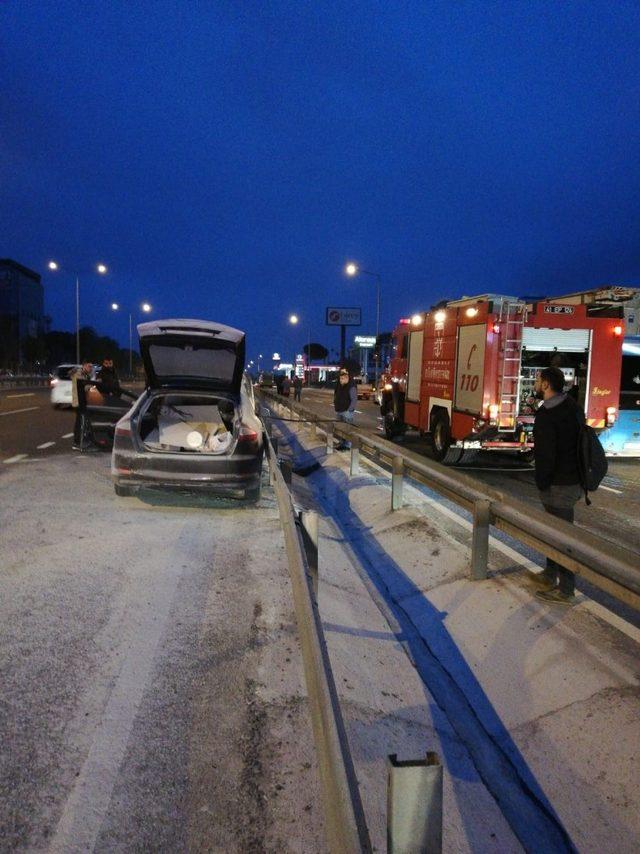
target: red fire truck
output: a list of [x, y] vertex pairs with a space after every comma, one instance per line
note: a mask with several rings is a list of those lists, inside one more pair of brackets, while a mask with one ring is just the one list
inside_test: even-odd
[[410, 428], [430, 437], [436, 458], [448, 464], [467, 463], [481, 450], [497, 450], [529, 455], [533, 447], [534, 385], [537, 372], [547, 366], [558, 366], [565, 375], [567, 389], [584, 409], [588, 423], [599, 430], [613, 425], [617, 413], [624, 327], [620, 287], [583, 292], [562, 297], [522, 298], [490, 294], [440, 303], [429, 311], [400, 322], [394, 333], [394, 355], [388, 370], [381, 406], [387, 438], [393, 438]]

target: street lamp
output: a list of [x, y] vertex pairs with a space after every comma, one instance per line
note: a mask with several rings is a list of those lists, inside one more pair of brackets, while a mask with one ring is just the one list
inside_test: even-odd
[[380, 292], [381, 278], [379, 274], [359, 267], [355, 262], [347, 262], [344, 269], [346, 275], [350, 277], [354, 277], [360, 274], [372, 276], [376, 279], [377, 292], [376, 313], [376, 341], [375, 364], [375, 370], [376, 388], [378, 384], [379, 374], [379, 344], [378, 339], [379, 335], [380, 313]]
[[[310, 379], [310, 372], [309, 368], [310, 358], [310, 345], [311, 341], [310, 328], [310, 324], [307, 327], [308, 350], [307, 355], [307, 381], [311, 380]], [[294, 326], [298, 324], [300, 319], [297, 314], [291, 314], [289, 317], [289, 323]], [[294, 369], [294, 374], [295, 372], [295, 352], [293, 361]]]
[[[129, 375], [133, 377], [132, 362], [132, 316], [133, 312], [129, 310]], [[139, 307], [142, 312], [147, 313], [152, 312], [152, 306], [146, 302], [142, 302]], [[114, 311], [118, 311], [120, 307], [119, 303], [113, 302], [110, 307]]]
[[[76, 280], [76, 363], [80, 365], [80, 295], [79, 272], [74, 273]], [[103, 263], [97, 263], [94, 270], [101, 275], [105, 275], [108, 271], [107, 266]], [[48, 264], [48, 269], [54, 272], [61, 270], [59, 264], [54, 260], [50, 260]]]

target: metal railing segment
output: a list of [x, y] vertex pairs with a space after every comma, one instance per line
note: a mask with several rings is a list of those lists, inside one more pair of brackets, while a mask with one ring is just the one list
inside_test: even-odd
[[359, 456], [364, 454], [390, 467], [392, 476], [392, 510], [401, 507], [402, 478], [406, 476], [427, 486], [472, 513], [473, 521], [472, 552], [470, 577], [476, 579], [487, 578], [489, 529], [492, 525], [583, 577], [590, 583], [635, 609], [640, 609], [640, 555], [583, 529], [566, 522], [490, 487], [479, 487], [477, 482], [460, 472], [405, 449], [354, 425], [347, 425], [308, 409], [271, 391], [261, 390], [262, 395], [282, 418], [310, 423], [312, 434], [324, 428], [329, 442], [333, 436], [352, 441], [351, 473], [357, 470]]
[[267, 434], [266, 442], [271, 484], [275, 493], [283, 530], [292, 588], [319, 771], [325, 819], [325, 833], [328, 849], [333, 854], [352, 854], [371, 851], [368, 831], [334, 681], [314, 590], [314, 584], [301, 539], [291, 498], [270, 439]]

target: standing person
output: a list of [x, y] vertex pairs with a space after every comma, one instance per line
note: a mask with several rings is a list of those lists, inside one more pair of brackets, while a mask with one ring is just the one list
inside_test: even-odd
[[303, 381], [301, 377], [296, 374], [293, 379], [294, 400], [300, 402], [301, 400], [301, 394], [303, 385]]
[[79, 410], [78, 380], [91, 380], [93, 372], [93, 364], [89, 361], [85, 361], [82, 365], [74, 369], [70, 374], [72, 386], [72, 406], [75, 410], [75, 418], [72, 450], [83, 450], [86, 436], [86, 428], [84, 416]]
[[[574, 508], [583, 493], [578, 458], [578, 439], [581, 425], [584, 421], [584, 414], [572, 396], [563, 392], [565, 379], [562, 371], [556, 367], [542, 369], [535, 380], [535, 395], [543, 401], [535, 415], [534, 434], [535, 479], [545, 511], [570, 523], [574, 523]], [[544, 588], [536, 593], [537, 597], [549, 603], [568, 605], [573, 604], [575, 593], [575, 582], [574, 573], [548, 558], [546, 568], [535, 581]]]
[[290, 393], [290, 389], [291, 383], [288, 375], [285, 375], [283, 379], [282, 384], [281, 394], [286, 397], [288, 397]]
[[[349, 424], [353, 423], [355, 410], [357, 403], [357, 392], [354, 384], [345, 368], [341, 368], [339, 374], [338, 383], [334, 392], [334, 408], [338, 420]], [[350, 443], [346, 441], [342, 441], [335, 447], [339, 450], [345, 450], [350, 447]]]
[[121, 392], [120, 384], [118, 375], [111, 357], [105, 357], [102, 362], [100, 370], [97, 378], [100, 383], [100, 390], [106, 396], [119, 396]]

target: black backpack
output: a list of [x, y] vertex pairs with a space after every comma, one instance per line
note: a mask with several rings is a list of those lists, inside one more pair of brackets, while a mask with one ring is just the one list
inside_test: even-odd
[[580, 412], [578, 415], [579, 425], [577, 449], [578, 464], [580, 475], [580, 481], [585, 493], [585, 501], [587, 505], [592, 504], [587, 493], [596, 491], [608, 471], [608, 464], [604, 450], [594, 429], [586, 423]]

